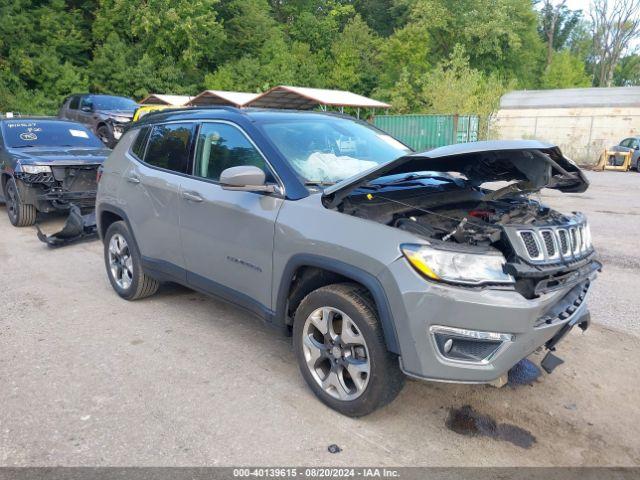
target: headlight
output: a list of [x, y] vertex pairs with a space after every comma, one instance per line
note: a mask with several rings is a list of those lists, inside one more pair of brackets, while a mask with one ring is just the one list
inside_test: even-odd
[[48, 173], [52, 172], [50, 166], [42, 165], [22, 165], [21, 167], [23, 172], [30, 174]]
[[515, 283], [513, 277], [502, 270], [505, 260], [501, 254], [481, 254], [441, 250], [422, 245], [405, 244], [400, 246], [403, 253], [413, 267], [420, 273], [432, 280], [469, 285], [476, 285], [488, 283], [509, 284]]

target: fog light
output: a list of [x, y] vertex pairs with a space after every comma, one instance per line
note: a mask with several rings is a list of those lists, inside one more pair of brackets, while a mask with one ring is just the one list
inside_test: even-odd
[[495, 358], [498, 354], [507, 344], [513, 340], [513, 335], [501, 333], [479, 331], [441, 326], [430, 326], [430, 332], [438, 352], [444, 359], [454, 361], [470, 363], [487, 363]]
[[450, 352], [453, 345], [453, 339], [450, 338], [446, 340], [444, 344], [443, 349], [445, 353], [449, 353]]

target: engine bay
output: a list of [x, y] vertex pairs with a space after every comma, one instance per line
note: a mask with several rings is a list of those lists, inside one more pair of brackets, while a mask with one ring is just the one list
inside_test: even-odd
[[586, 222], [582, 214], [574, 213], [566, 215], [549, 208], [533, 197], [536, 193], [512, 191], [506, 194], [498, 193], [503, 189], [491, 190], [473, 186], [462, 180], [433, 182], [431, 178], [428, 182], [414, 181], [409, 184], [359, 189], [343, 201], [339, 209], [344, 213], [378, 222], [410, 233], [427, 240], [433, 247], [483, 253], [493, 250], [501, 252], [507, 262], [505, 269], [516, 279], [516, 288], [527, 298], [534, 298], [543, 292], [558, 288], [566, 281], [573, 281], [570, 272], [576, 271], [589, 262], [593, 252]]
[[492, 246], [499, 249], [505, 255], [510, 253], [501, 246], [503, 227], [508, 225], [529, 226], [540, 226], [557, 224], [569, 221], [568, 217], [547, 207], [525, 195], [515, 195], [509, 198], [492, 199], [492, 191], [473, 187], [457, 188], [457, 183], [435, 189], [428, 187], [393, 190], [351, 196], [343, 202], [343, 212], [359, 217], [377, 221], [431, 240], [486, 247]]

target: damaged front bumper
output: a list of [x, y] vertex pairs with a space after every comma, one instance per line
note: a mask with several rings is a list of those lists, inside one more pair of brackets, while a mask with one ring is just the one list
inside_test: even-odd
[[503, 376], [517, 363], [541, 347], [553, 350], [559, 341], [577, 324], [586, 329], [590, 320], [586, 301], [598, 268], [589, 269], [583, 277], [557, 287], [532, 299], [527, 299], [513, 289], [481, 288], [464, 288], [426, 281], [408, 266], [404, 258], [399, 258], [378, 276], [385, 286], [394, 315], [395, 330], [400, 344], [401, 369], [409, 376], [427, 380], [468, 383], [490, 383]]
[[76, 166], [52, 166], [50, 172], [42, 172], [35, 174], [15, 171], [14, 176], [17, 181], [18, 193], [22, 202], [36, 206], [37, 210], [45, 213], [57, 210], [68, 210], [73, 204], [82, 208], [94, 207], [97, 190], [97, 173], [98, 165], [80, 165]]
[[87, 240], [97, 238], [97, 230], [95, 212], [84, 215], [82, 215], [80, 208], [73, 204], [70, 208], [69, 214], [62, 229], [58, 232], [48, 236], [42, 232], [39, 225], [36, 225], [38, 238], [50, 247], [58, 247], [63, 246], [83, 240]]

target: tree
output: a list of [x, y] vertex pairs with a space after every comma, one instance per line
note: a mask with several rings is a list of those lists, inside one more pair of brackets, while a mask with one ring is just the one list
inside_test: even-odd
[[547, 89], [553, 89], [579, 87], [587, 87], [591, 85], [591, 81], [585, 70], [583, 61], [577, 56], [566, 50], [554, 54], [551, 63], [545, 71], [542, 77], [541, 83], [541, 87]]
[[387, 100], [393, 105], [395, 111], [401, 113], [407, 113], [420, 110], [423, 106], [419, 98], [423, 80], [432, 66], [430, 61], [431, 45], [431, 40], [428, 32], [417, 23], [411, 23], [398, 30], [393, 35], [380, 44], [376, 62], [378, 66], [377, 71], [377, 87], [373, 94]]
[[439, 63], [427, 77], [424, 83], [422, 91], [422, 98], [426, 109], [429, 113], [452, 114], [477, 114], [483, 117], [488, 117], [498, 106], [500, 98], [512, 84], [503, 82], [496, 74], [487, 75], [469, 65], [469, 58], [461, 45], [456, 45], [449, 58]]
[[521, 0], [397, 0], [408, 6], [408, 25], [417, 24], [429, 34], [431, 41], [431, 58], [433, 63], [449, 58], [455, 45], [461, 45], [469, 58], [470, 66], [488, 74], [494, 72], [506, 78], [517, 78], [522, 87], [533, 86], [537, 81], [544, 54], [544, 47], [537, 30], [537, 16], [530, 2]]
[[203, 82], [205, 72], [219, 64], [225, 37], [223, 28], [217, 17], [218, 0], [102, 0], [91, 29], [95, 43], [92, 66], [92, 85], [95, 90], [141, 96], [151, 92], [190, 93], [198, 90]]
[[377, 52], [378, 38], [358, 14], [357, 16], [350, 20], [331, 47], [331, 55], [333, 59], [328, 76], [328, 86], [347, 90], [356, 91], [366, 95], [370, 94], [376, 84], [376, 71], [374, 63]]
[[624, 57], [618, 62], [614, 75], [614, 85], [619, 86], [640, 86], [640, 54], [632, 54]]
[[547, 52], [545, 69], [548, 69], [551, 64], [554, 51], [558, 51], [565, 47], [574, 29], [579, 23], [581, 16], [581, 10], [572, 11], [568, 9], [566, 5], [566, 0], [562, 0], [559, 4], [555, 5], [551, 0], [544, 0], [540, 13], [540, 23], [538, 29], [541, 37], [547, 46]]
[[596, 78], [597, 86], [611, 86], [616, 67], [631, 40], [637, 37], [640, 32], [640, 0], [615, 0], [611, 3], [607, 0], [593, 0], [591, 12], [592, 27], [596, 65]]
[[61, 100], [70, 92], [87, 89], [87, 81], [85, 68], [90, 58], [90, 33], [87, 29], [87, 22], [80, 10], [67, 6], [63, 0], [53, 0], [46, 2], [38, 2], [26, 0], [0, 0], [0, 92], [4, 93], [0, 99], [0, 110], [15, 110], [25, 113], [50, 113], [56, 110]]

